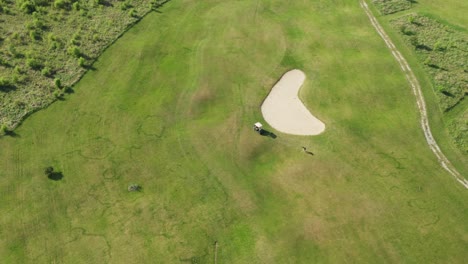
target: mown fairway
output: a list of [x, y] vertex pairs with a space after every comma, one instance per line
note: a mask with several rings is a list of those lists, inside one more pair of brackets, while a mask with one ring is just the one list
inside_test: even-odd
[[[73, 94], [28, 118], [13, 137], [0, 138], [0, 212], [0, 259], [5, 263], [214, 263], [214, 243], [218, 240], [217, 263], [429, 263], [463, 263], [468, 257], [467, 191], [440, 167], [424, 140], [414, 97], [399, 67], [356, 1], [270, 1], [174, 0], [161, 9], [162, 13], [151, 13], [107, 51], [75, 88]], [[250, 128], [255, 121], [261, 121], [260, 104], [278, 78], [290, 68], [301, 68], [308, 76], [301, 95], [305, 103], [327, 126], [325, 134], [314, 137], [289, 136], [266, 128], [278, 135], [276, 139], [256, 135]], [[50, 181], [43, 173], [44, 168], [51, 165], [64, 174], [62, 181]], [[143, 192], [129, 194], [126, 187], [132, 183], [142, 184]], [[308, 146], [315, 156], [302, 154], [301, 146]], [[467, 166], [457, 168], [465, 176], [468, 170]]]

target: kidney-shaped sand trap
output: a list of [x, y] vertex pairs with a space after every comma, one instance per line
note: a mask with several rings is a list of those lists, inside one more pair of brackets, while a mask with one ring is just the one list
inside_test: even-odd
[[321, 133], [325, 130], [325, 124], [311, 114], [298, 97], [298, 93], [306, 77], [302, 71], [295, 69], [284, 74], [280, 80], [276, 83], [263, 103], [261, 109], [264, 119], [275, 129], [284, 133], [299, 135], [317, 135]]

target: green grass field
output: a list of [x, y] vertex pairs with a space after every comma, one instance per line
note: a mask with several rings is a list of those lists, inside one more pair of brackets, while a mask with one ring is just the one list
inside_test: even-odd
[[[266, 1], [178, 0], [147, 16], [105, 52], [66, 98], [31, 116], [9, 137], [0, 138], [0, 212], [0, 257], [2, 263], [214, 263], [214, 243], [218, 240], [217, 261], [223, 263], [464, 263], [468, 257], [467, 191], [440, 166], [424, 139], [414, 96], [398, 65], [356, 1]], [[253, 122], [262, 121], [260, 105], [277, 79], [286, 71], [293, 68], [303, 69], [308, 78], [301, 93], [302, 100], [327, 126], [325, 133], [315, 137], [288, 136], [266, 127], [277, 135], [276, 139], [258, 136], [251, 129]], [[51, 181], [43, 174], [46, 166], [52, 166], [65, 176], [59, 181]], [[468, 175], [468, 164], [459, 159], [456, 164], [462, 175]], [[142, 192], [127, 192], [130, 183], [141, 184]], [[300, 146], [308, 146], [316, 155], [305, 155]]]

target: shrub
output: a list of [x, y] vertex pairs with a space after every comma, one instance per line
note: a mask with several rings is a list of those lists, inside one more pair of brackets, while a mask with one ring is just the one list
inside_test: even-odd
[[14, 67], [14, 72], [18, 74], [22, 74], [23, 73], [23, 69], [21, 67], [17, 65], [17, 66]]
[[47, 40], [50, 42], [56, 41], [56, 37], [53, 33], [49, 33], [47, 36]]
[[30, 30], [29, 33], [29, 37], [30, 35], [31, 40], [36, 41], [34, 40], [39, 40], [40, 38], [40, 33], [38, 31], [34, 30]]
[[78, 62], [80, 67], [85, 67], [85, 59], [83, 57], [79, 57]]
[[72, 5], [72, 9], [76, 11], [80, 10], [80, 7], [79, 2], [74, 2]]
[[121, 10], [126, 10], [132, 7], [132, 6], [129, 1], [126, 1], [120, 4], [122, 5], [120, 6]]
[[434, 50], [439, 51], [445, 51], [447, 48], [446, 44], [445, 46], [444, 43], [440, 40], [436, 42], [434, 46]]
[[51, 71], [50, 67], [44, 67], [41, 71], [41, 73], [43, 76], [50, 77], [51, 75]]
[[129, 16], [133, 17], [137, 17], [137, 13], [135, 9], [133, 8], [129, 9], [129, 13], [128, 11]]
[[42, 64], [38, 59], [34, 58], [28, 58], [26, 61], [26, 63], [31, 69], [36, 70], [40, 70], [43, 66]]
[[51, 42], [50, 41], [49, 48], [49, 49], [54, 50], [58, 48], [59, 47], [59, 43], [55, 41]]
[[54, 5], [55, 8], [60, 9], [65, 9], [69, 6], [69, 2], [65, 0], [55, 0], [53, 5]]
[[10, 80], [4, 77], [0, 77], [0, 89], [3, 88], [7, 88], [11, 86], [12, 84]]
[[61, 80], [59, 78], [55, 78], [54, 80], [54, 84], [57, 88], [61, 89], [59, 88], [62, 88]]
[[8, 129], [6, 125], [4, 124], [3, 123], [0, 127], [0, 136], [6, 135], [8, 133]]
[[16, 49], [14, 45], [9, 45], [8, 48], [8, 52], [11, 56], [15, 58], [18, 57], [19, 54]]
[[20, 5], [20, 10], [24, 12], [25, 13], [30, 14], [36, 11], [36, 7], [34, 3], [30, 1], [26, 1], [21, 4]]
[[45, 27], [45, 25], [43, 21], [39, 18], [34, 18], [33, 21], [33, 26], [38, 29], [44, 29]]
[[67, 50], [67, 52], [68, 54], [78, 58], [79, 56], [80, 58], [81, 53], [80, 49], [77, 46], [74, 45], [70, 46]]
[[33, 22], [30, 22], [26, 23], [26, 28], [29, 30], [31, 30], [35, 28], [35, 26]]
[[56, 98], [62, 98], [64, 94], [63, 91], [59, 90], [55, 90], [53, 94]]
[[0, 58], [0, 66], [8, 66], [9, 65], [7, 61], [1, 57]]
[[12, 82], [15, 83], [20, 83], [24, 82], [25, 79], [26, 78], [17, 73], [16, 73], [12, 75]]

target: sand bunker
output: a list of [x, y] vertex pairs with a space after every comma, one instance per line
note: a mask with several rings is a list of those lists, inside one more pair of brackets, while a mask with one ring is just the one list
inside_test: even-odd
[[301, 70], [291, 70], [283, 75], [281, 79], [276, 83], [263, 103], [261, 109], [265, 121], [275, 129], [284, 133], [296, 135], [317, 135], [321, 133], [325, 130], [325, 124], [311, 114], [298, 97], [298, 92], [304, 81], [306, 76]]

